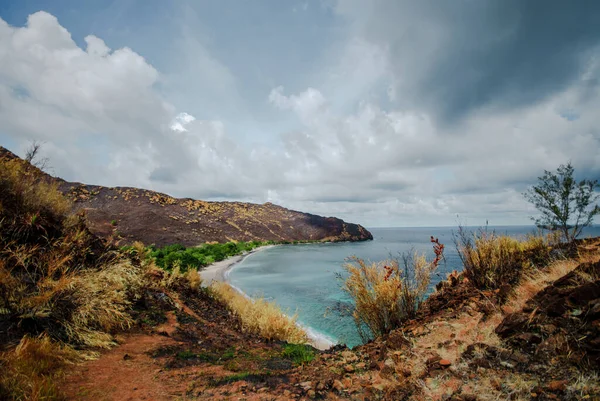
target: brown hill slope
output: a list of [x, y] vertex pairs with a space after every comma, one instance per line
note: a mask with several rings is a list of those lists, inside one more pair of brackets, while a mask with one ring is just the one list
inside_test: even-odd
[[[360, 225], [349, 223], [335, 217], [324, 217], [291, 210], [270, 203], [258, 204], [235, 202], [212, 202], [189, 199], [178, 199], [161, 193], [137, 188], [121, 187], [112, 188], [68, 182], [58, 178], [50, 177], [58, 182], [60, 190], [72, 200], [76, 209], [85, 211], [92, 232], [103, 237], [115, 237], [123, 244], [139, 240], [147, 244], [163, 245], [177, 243], [188, 246], [198, 245], [205, 242], [250, 241], [254, 240], [295, 241], [309, 240], [322, 241], [358, 241], [372, 239], [372, 234]], [[0, 146], [0, 157], [13, 158], [18, 156]]]

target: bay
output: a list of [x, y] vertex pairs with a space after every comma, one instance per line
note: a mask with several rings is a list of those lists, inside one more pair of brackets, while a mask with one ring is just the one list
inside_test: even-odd
[[[246, 258], [229, 273], [229, 279], [232, 285], [252, 297], [264, 297], [277, 303], [289, 314], [297, 313], [299, 323], [308, 328], [311, 335], [327, 339], [333, 343], [344, 343], [351, 347], [362, 343], [349, 312], [352, 306], [350, 298], [341, 290], [341, 283], [339, 276], [344, 274], [343, 266], [349, 257], [354, 256], [372, 261], [385, 260], [413, 250], [426, 253], [429, 259], [434, 258], [429, 236], [437, 237], [441, 243], [445, 244], [445, 261], [432, 278], [430, 290], [451, 271], [463, 269], [453, 239], [453, 234], [457, 231], [457, 227], [419, 227], [417, 228], [374, 228], [370, 229], [374, 237], [373, 241], [358, 242], [288, 245], [276, 246], [251, 255]], [[519, 237], [536, 231], [534, 226], [497, 226], [487, 228], [501, 234]], [[590, 227], [584, 232], [584, 236], [600, 236], [600, 227]]]

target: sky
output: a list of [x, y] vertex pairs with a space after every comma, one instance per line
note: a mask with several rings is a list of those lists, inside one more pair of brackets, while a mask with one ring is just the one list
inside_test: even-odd
[[341, 218], [370, 227], [480, 225], [528, 224], [535, 211], [521, 196], [543, 173], [571, 161], [578, 179], [600, 179], [600, 1], [487, 0], [425, 1], [381, 0], [248, 1], [158, 0], [0, 0], [0, 144], [22, 156], [32, 140], [43, 142], [43, 155], [50, 159], [51, 173], [67, 180], [107, 186], [135, 186], [195, 199], [276, 203], [297, 210]]

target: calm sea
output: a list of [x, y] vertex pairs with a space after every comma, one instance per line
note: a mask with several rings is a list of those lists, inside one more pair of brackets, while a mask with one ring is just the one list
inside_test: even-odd
[[[452, 270], [461, 270], [462, 266], [453, 239], [453, 234], [457, 228], [447, 227], [435, 228], [376, 228], [370, 229], [374, 237], [373, 242], [288, 245], [273, 247], [251, 255], [245, 259], [230, 272], [229, 279], [234, 286], [252, 297], [262, 296], [275, 301], [290, 314], [297, 313], [299, 323], [308, 328], [311, 335], [322, 337], [334, 343], [342, 343], [353, 346], [361, 343], [352, 318], [348, 312], [351, 306], [350, 300], [340, 288], [341, 283], [337, 276], [344, 273], [343, 266], [347, 257], [354, 256], [373, 261], [388, 259], [413, 249], [427, 254], [429, 259], [433, 258], [430, 236], [438, 237], [440, 242], [446, 245], [445, 255], [446, 261], [432, 279], [432, 288]], [[531, 226], [501, 226], [487, 228], [498, 233], [518, 237], [535, 232], [535, 228]], [[586, 229], [583, 236], [600, 236], [600, 225]]]

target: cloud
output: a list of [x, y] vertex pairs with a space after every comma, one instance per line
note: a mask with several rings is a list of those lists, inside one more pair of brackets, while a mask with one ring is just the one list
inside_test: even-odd
[[578, 79], [600, 43], [600, 4], [592, 0], [570, 3], [557, 1], [543, 2], [524, 2], [516, 0], [497, 0], [482, 2], [460, 1], [456, 2], [376, 0], [368, 2], [349, 0], [338, 1], [335, 9], [351, 26], [351, 34], [387, 50], [388, 60], [398, 103], [404, 107], [425, 109], [434, 116], [448, 123], [463, 118], [474, 110], [490, 107], [502, 109], [514, 109], [543, 101], [567, 88]]
[[[520, 193], [544, 171], [571, 160], [581, 177], [600, 178], [599, 82], [600, 60], [585, 26], [568, 39], [558, 39], [556, 50], [570, 61], [554, 61], [544, 46], [522, 55], [513, 36], [534, 28], [522, 26], [531, 16], [512, 2], [498, 17], [489, 14], [493, 3], [454, 10], [434, 10], [425, 3], [375, 3], [340, 2], [335, 11], [348, 22], [347, 33], [337, 51], [325, 57], [321, 75], [300, 85], [276, 82], [261, 94], [260, 113], [274, 122], [258, 141], [244, 131], [247, 114], [236, 120], [215, 117], [220, 113], [186, 105], [185, 96], [172, 97], [172, 92], [189, 90], [190, 103], [206, 105], [217, 99], [219, 104], [231, 94], [233, 110], [242, 106], [249, 114], [252, 109], [238, 94], [238, 78], [214, 56], [202, 40], [188, 35], [181, 45], [181, 76], [164, 75], [134, 50], [124, 47], [112, 50], [100, 37], [86, 36], [81, 48], [54, 16], [44, 12], [33, 13], [24, 27], [12, 27], [0, 18], [0, 138], [8, 137], [23, 150], [29, 140], [43, 140], [57, 176], [89, 183], [145, 187], [183, 197], [281, 203], [287, 207], [373, 225], [455, 225], [457, 213], [475, 223], [527, 223], [532, 210]], [[543, 78], [545, 69], [528, 75], [526, 67], [548, 62], [550, 78]], [[543, 21], [540, 28], [524, 36], [525, 44], [535, 32], [553, 38]], [[550, 9], [546, 18], [563, 20]], [[185, 87], [193, 72], [201, 77]], [[458, 24], [461, 9], [468, 21]], [[380, 27], [372, 21], [381, 17]], [[203, 56], [192, 63], [195, 54]]]

